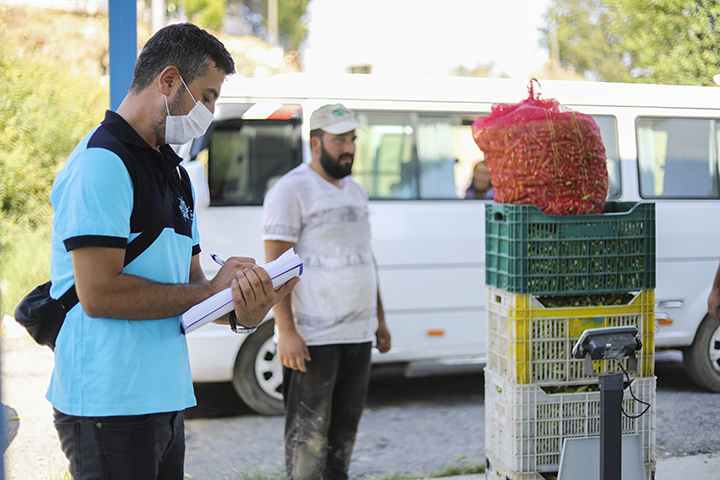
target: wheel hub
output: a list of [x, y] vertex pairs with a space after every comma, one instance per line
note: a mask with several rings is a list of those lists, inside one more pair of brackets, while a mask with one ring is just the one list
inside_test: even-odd
[[282, 372], [282, 366], [277, 357], [275, 341], [270, 336], [262, 345], [258, 351], [255, 363], [255, 376], [261, 389], [269, 396], [274, 399], [282, 401], [282, 394], [279, 389], [283, 379]]

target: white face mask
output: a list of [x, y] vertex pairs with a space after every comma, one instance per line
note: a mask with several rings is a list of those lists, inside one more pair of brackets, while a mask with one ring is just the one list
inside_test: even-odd
[[195, 105], [187, 115], [177, 116], [170, 115], [168, 105], [167, 96], [165, 96], [166, 109], [168, 113], [166, 118], [165, 139], [165, 144], [184, 144], [195, 138], [202, 136], [207, 130], [211, 123], [214, 117], [212, 112], [200, 102], [196, 101], [181, 76], [180, 78], [183, 84], [195, 103]]

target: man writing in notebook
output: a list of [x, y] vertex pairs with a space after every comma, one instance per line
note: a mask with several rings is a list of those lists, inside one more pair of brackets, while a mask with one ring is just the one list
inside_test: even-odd
[[[103, 122], [80, 142], [54, 180], [50, 198], [54, 209], [52, 239], [51, 294], [55, 299], [74, 283], [80, 303], [69, 310], [55, 345], [55, 365], [47, 395], [54, 408], [55, 425], [74, 480], [91, 479], [134, 479], [181, 480], [184, 476], [184, 409], [195, 405], [186, 341], [180, 327], [180, 315], [194, 305], [231, 286], [234, 303], [233, 321], [248, 328], [259, 324], [271, 307], [292, 289], [297, 279], [274, 292], [269, 275], [250, 258], [230, 258], [211, 281], [206, 280], [199, 263], [200, 248], [194, 210], [194, 195], [186, 172], [169, 144], [184, 143], [204, 133], [212, 119], [216, 101], [224, 81], [235, 69], [232, 57], [216, 38], [190, 23], [163, 27], [147, 42], [137, 61], [130, 90], [116, 112], [108, 111]], [[137, 258], [124, 267], [126, 246], [154, 222], [164, 198], [168, 180], [180, 172], [180, 183], [171, 189], [171, 208], [159, 235]]]
[[267, 194], [264, 204], [264, 238], [267, 261], [273, 260], [292, 246], [304, 262], [303, 280], [292, 293], [274, 307], [277, 335], [277, 350], [284, 372], [282, 388], [286, 410], [285, 437], [286, 472], [288, 480], [346, 479], [359, 421], [364, 407], [369, 377], [372, 342], [382, 354], [390, 349], [390, 334], [385, 322], [370, 239], [367, 194], [361, 185], [350, 176], [355, 150], [355, 129], [359, 127], [353, 112], [338, 104], [324, 106], [313, 113], [310, 120], [312, 161], [298, 167], [279, 180]]

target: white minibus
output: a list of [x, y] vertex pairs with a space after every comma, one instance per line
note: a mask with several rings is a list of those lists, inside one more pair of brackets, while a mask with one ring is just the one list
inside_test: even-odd
[[[179, 148], [196, 189], [203, 267], [210, 278], [218, 269], [209, 254], [251, 256], [264, 263], [261, 223], [263, 197], [275, 180], [309, 158], [309, 114], [324, 104], [341, 103], [355, 111], [363, 129], [358, 131], [353, 176], [364, 185], [369, 196], [373, 247], [378, 263], [380, 287], [394, 346], [389, 353], [373, 355], [374, 364], [402, 364], [408, 376], [480, 370], [486, 361], [485, 323], [485, 205], [493, 200], [463, 198], [474, 163], [484, 157], [471, 136], [471, 124], [498, 103], [516, 103], [528, 97], [528, 80], [445, 77], [386, 77], [373, 75], [311, 76], [303, 74], [286, 74], [268, 78], [232, 78], [225, 84], [215, 110], [215, 120], [205, 136]], [[656, 203], [656, 349], [682, 349], [689, 376], [706, 389], [720, 393], [720, 324], [706, 316], [707, 299], [720, 258], [720, 178], [718, 174], [718, 145], [720, 141], [720, 88], [558, 81], [540, 81], [539, 94], [593, 117], [600, 127], [607, 154], [610, 185], [608, 201]], [[267, 414], [282, 413], [281, 367], [275, 356], [272, 313], [257, 332], [249, 336], [233, 334], [228, 327], [211, 324], [187, 335], [194, 382], [232, 382], [241, 399], [256, 412]]]

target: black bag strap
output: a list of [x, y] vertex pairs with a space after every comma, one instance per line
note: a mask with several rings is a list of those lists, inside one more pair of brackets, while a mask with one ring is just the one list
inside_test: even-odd
[[[162, 205], [160, 211], [151, 225], [127, 245], [124, 266], [126, 266], [147, 249], [159, 236], [163, 230], [168, 219], [172, 202], [172, 193], [179, 184], [181, 176], [179, 166], [171, 175], [166, 183], [166, 187]], [[72, 285], [58, 300], [66, 312], [73, 308], [79, 301], [77, 294], [75, 285]]]

